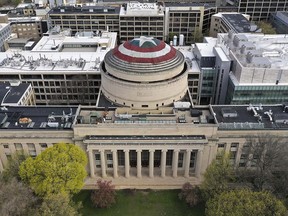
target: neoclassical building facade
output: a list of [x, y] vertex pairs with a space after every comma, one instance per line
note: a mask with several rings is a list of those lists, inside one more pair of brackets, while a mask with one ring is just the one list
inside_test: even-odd
[[[6, 110], [0, 110], [1, 123], [0, 128], [0, 171], [4, 169], [7, 162], [15, 152], [23, 152], [34, 157], [46, 149], [59, 142], [72, 143], [82, 148], [87, 154], [88, 161], [87, 168], [88, 175], [84, 185], [87, 189], [95, 186], [95, 182], [98, 178], [109, 180], [119, 189], [124, 188], [145, 188], [164, 189], [179, 188], [188, 181], [194, 184], [199, 184], [206, 169], [213, 159], [217, 157], [218, 152], [225, 151], [230, 154], [230, 162], [235, 166], [252, 166], [247, 160], [249, 153], [249, 138], [270, 134], [282, 138], [286, 141], [288, 138], [287, 134], [288, 126], [285, 121], [288, 117], [285, 106], [280, 105], [259, 107], [255, 106], [254, 110], [262, 117], [262, 122], [258, 122], [258, 117], [254, 117], [254, 111], [246, 105], [244, 106], [218, 106], [196, 107], [185, 109], [181, 109], [173, 107], [163, 107], [156, 110], [135, 110], [125, 107], [120, 108], [70, 107], [54, 107], [50, 106], [36, 107], [10, 107]], [[267, 114], [270, 109], [272, 113], [272, 122]], [[30, 120], [25, 123], [22, 121], [24, 116]]]

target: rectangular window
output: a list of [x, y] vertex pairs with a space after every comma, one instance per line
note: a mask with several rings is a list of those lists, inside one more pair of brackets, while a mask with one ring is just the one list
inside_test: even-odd
[[166, 160], [166, 166], [172, 166], [172, 160], [173, 154], [173, 150], [169, 150], [167, 151]]
[[178, 163], [178, 167], [180, 168], [184, 167], [183, 166], [184, 152], [179, 152]]
[[240, 143], [231, 143], [231, 148], [237, 148], [239, 144]]
[[196, 158], [197, 152], [196, 151], [192, 151], [191, 153], [190, 168], [195, 168]]
[[47, 144], [45, 143], [40, 143], [39, 146], [40, 144], [41, 148], [47, 148]]
[[118, 161], [118, 166], [124, 166], [125, 164], [125, 155], [123, 150], [119, 150], [117, 151]]
[[95, 156], [95, 160], [96, 168], [101, 168], [101, 162], [100, 157], [100, 153], [96, 153]]

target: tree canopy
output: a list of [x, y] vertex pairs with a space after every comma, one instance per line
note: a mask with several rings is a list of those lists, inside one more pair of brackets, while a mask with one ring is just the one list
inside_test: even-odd
[[229, 189], [229, 183], [232, 182], [234, 175], [233, 167], [230, 163], [228, 154], [222, 154], [218, 156], [219, 158], [213, 160], [211, 164], [208, 167], [204, 175], [204, 179], [200, 187], [203, 194], [203, 199], [207, 200], [216, 196]]
[[249, 190], [244, 189], [240, 190], [235, 190], [224, 192], [218, 196], [216, 196], [212, 199], [209, 200], [206, 204], [206, 216], [245, 216], [249, 215], [258, 216], [284, 216], [286, 213], [286, 209], [282, 202], [275, 198], [274, 196], [267, 192], [261, 191], [263, 192], [253, 192]]
[[112, 181], [101, 181], [100, 178], [97, 182], [98, 189], [93, 191], [91, 194], [91, 199], [92, 203], [95, 207], [102, 208], [106, 208], [111, 207], [115, 202], [116, 204], [116, 194], [115, 187], [116, 186], [112, 185]]
[[9, 179], [9, 181], [8, 182], [0, 181], [0, 215], [5, 216], [26, 216], [31, 215], [29, 211], [31, 211], [36, 206], [37, 202], [37, 197], [34, 195], [32, 190], [27, 186], [21, 182], [18, 182], [17, 179], [13, 178], [14, 179]]
[[59, 143], [54, 145], [53, 147], [49, 148], [44, 151], [34, 159], [33, 158], [29, 158], [20, 165], [20, 169], [19, 173], [21, 178], [30, 185], [37, 195], [44, 196], [49, 194], [66, 193], [75, 193], [79, 191], [83, 186], [85, 178], [87, 174], [85, 168], [87, 162], [87, 158], [85, 152], [77, 146], [70, 144]]
[[236, 171], [237, 178], [238, 182], [244, 183], [248, 186], [257, 191], [266, 190], [270, 191], [279, 197], [283, 198], [287, 197], [288, 193], [288, 166], [287, 168], [288, 160], [288, 147], [286, 142], [281, 138], [267, 134], [248, 138], [246, 141], [249, 147], [246, 152], [247, 155], [251, 155], [251, 157], [247, 158], [247, 164], [253, 165], [252, 170], [250, 166], [243, 167], [239, 167]]
[[28, 154], [27, 156], [24, 152], [17, 152], [13, 154], [12, 154], [10, 159], [8, 161], [7, 165], [1, 175], [4, 181], [8, 182], [9, 181], [15, 178], [18, 180], [20, 180], [21, 179], [19, 175], [19, 170], [20, 164], [28, 158]]
[[262, 33], [267, 34], [277, 34], [275, 28], [273, 28], [271, 24], [267, 22], [261, 21], [257, 23], [258, 27], [262, 29]]
[[68, 194], [51, 194], [44, 198], [44, 199], [41, 205], [36, 211], [34, 214], [36, 216], [77, 216], [81, 215], [78, 212], [79, 208], [81, 207], [81, 203], [76, 204], [72, 201], [71, 200]]

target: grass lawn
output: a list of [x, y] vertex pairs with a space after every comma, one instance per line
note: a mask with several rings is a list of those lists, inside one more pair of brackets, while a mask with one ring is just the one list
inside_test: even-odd
[[204, 216], [204, 206], [199, 206], [192, 208], [188, 207], [185, 203], [179, 200], [178, 196], [179, 190], [165, 190], [161, 191], [143, 190], [123, 190], [117, 191], [117, 203], [108, 209], [102, 209], [94, 208], [91, 203], [90, 198], [90, 191], [84, 190], [77, 194], [74, 198], [75, 201], [82, 201], [83, 205], [82, 212], [83, 216], [135, 216]]

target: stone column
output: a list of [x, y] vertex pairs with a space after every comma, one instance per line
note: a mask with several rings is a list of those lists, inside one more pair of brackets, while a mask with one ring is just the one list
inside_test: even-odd
[[197, 178], [200, 178], [201, 176], [201, 170], [202, 162], [203, 150], [198, 150], [197, 155], [196, 169], [195, 172]]
[[47, 143], [47, 147], [49, 148], [54, 146], [53, 145], [52, 143]]
[[129, 154], [129, 150], [124, 150], [125, 156], [125, 177], [128, 178], [130, 177], [130, 165]]
[[172, 166], [173, 176], [175, 178], [177, 177], [178, 167], [178, 162], [179, 150], [174, 150], [173, 153], [173, 162]]
[[2, 160], [0, 158], [0, 173], [2, 173], [4, 169], [4, 165], [2, 164]]
[[[24, 154], [30, 155], [29, 154], [28, 144], [27, 143], [23, 143], [22, 146]], [[38, 144], [34, 144], [36, 152], [36, 156], [37, 154], [38, 156], [36, 146]]]
[[113, 158], [113, 172], [114, 178], [117, 178], [118, 176], [118, 167], [117, 154], [117, 150], [112, 150]]
[[235, 161], [235, 167], [238, 167], [239, 165], [239, 163], [240, 161], [243, 148], [243, 144], [245, 143], [240, 143], [238, 147]]
[[5, 149], [3, 145], [0, 144], [0, 160], [2, 161], [3, 165], [4, 168], [6, 166], [8, 162], [7, 157], [5, 153], [5, 150], [3, 149]]
[[103, 178], [107, 177], [106, 170], [106, 164], [105, 155], [105, 151], [104, 150], [100, 150], [100, 158], [101, 162], [102, 176]]
[[141, 170], [142, 167], [141, 166], [141, 154], [142, 150], [137, 150], [137, 177], [140, 178], [141, 178], [142, 174], [141, 176], [142, 172], [141, 174], [142, 171]]
[[93, 151], [90, 149], [88, 149], [89, 160], [90, 168], [90, 174], [91, 178], [94, 178], [95, 176], [95, 169], [94, 162]]
[[165, 177], [166, 167], [166, 160], [167, 150], [162, 150], [161, 155], [161, 177], [165, 178], [163, 177]]
[[149, 153], [149, 177], [152, 178], [154, 177], [154, 154], [155, 150], [150, 150]]
[[186, 150], [185, 165], [184, 177], [188, 178], [189, 176], [190, 166], [191, 154], [191, 150]]
[[[37, 155], [41, 154], [41, 147], [39, 143], [35, 143], [34, 146], [35, 146], [36, 154]], [[24, 148], [24, 147], [23, 146], [23, 148]]]

